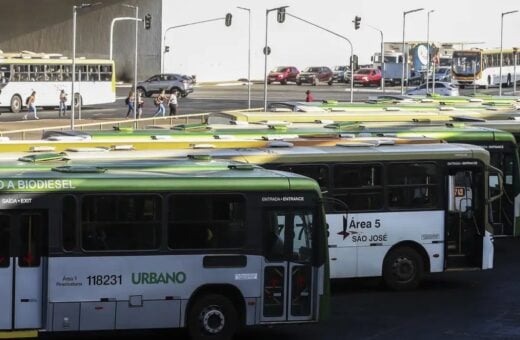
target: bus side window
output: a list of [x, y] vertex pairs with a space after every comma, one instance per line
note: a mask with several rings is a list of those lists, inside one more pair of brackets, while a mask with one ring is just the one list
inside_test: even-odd
[[7, 215], [0, 215], [0, 268], [4, 268], [9, 267], [10, 263], [10, 243], [11, 239], [10, 234], [10, 217]]
[[190, 194], [182, 195], [172, 195], [169, 200], [168, 219], [168, 246], [172, 249], [224, 249], [241, 248], [245, 242], [245, 215], [246, 209], [245, 198], [239, 195], [208, 195]]
[[63, 198], [62, 209], [62, 221], [61, 225], [62, 233], [62, 246], [65, 251], [72, 251], [76, 248], [77, 242], [76, 238], [77, 224], [77, 215], [76, 200], [74, 196], [67, 196]]

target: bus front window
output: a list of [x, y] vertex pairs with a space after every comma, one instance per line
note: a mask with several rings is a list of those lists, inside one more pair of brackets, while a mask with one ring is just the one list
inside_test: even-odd
[[453, 67], [453, 73], [464, 76], [472, 76], [480, 71], [480, 55], [477, 53], [463, 53], [459, 54], [454, 52], [452, 63]]

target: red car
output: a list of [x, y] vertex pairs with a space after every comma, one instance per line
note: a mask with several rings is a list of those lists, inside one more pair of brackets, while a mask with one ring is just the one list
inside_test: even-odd
[[359, 84], [363, 86], [378, 85], [380, 85], [381, 81], [382, 75], [380, 70], [376, 68], [363, 68], [365, 69], [360, 69], [355, 72], [353, 82], [354, 80], [354, 84]]
[[267, 79], [267, 83], [270, 84], [274, 82], [278, 82], [283, 85], [285, 85], [289, 82], [296, 82], [296, 77], [300, 72], [296, 67], [288, 66], [282, 66], [276, 68], [270, 72]]

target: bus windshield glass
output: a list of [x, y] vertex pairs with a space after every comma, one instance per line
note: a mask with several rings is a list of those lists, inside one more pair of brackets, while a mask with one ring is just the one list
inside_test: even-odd
[[481, 64], [480, 59], [480, 54], [477, 52], [463, 52], [459, 53], [455, 52], [453, 55], [452, 66], [453, 64], [453, 72], [456, 74], [466, 76], [472, 76], [479, 72]]

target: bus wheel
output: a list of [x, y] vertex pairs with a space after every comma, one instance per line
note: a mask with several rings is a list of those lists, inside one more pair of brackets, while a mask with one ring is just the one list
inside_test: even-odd
[[400, 247], [391, 251], [385, 258], [383, 265], [383, 279], [388, 287], [394, 290], [408, 290], [416, 288], [419, 284], [422, 278], [424, 271], [424, 265], [421, 256], [414, 249], [407, 247]]
[[13, 113], [17, 113], [21, 111], [23, 103], [21, 98], [19, 95], [15, 95], [11, 98], [10, 105], [10, 111]]
[[80, 94], [78, 93], [77, 92], [74, 96], [74, 103], [75, 109], [79, 109], [82, 105], [82, 98]]
[[196, 340], [203, 340], [207, 339], [218, 340], [227, 340], [232, 338], [238, 327], [238, 317], [236, 309], [230, 300], [222, 295], [214, 294], [210, 294], [201, 297], [197, 299], [189, 311], [187, 323], [188, 329], [191, 339]]

